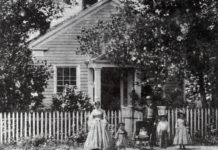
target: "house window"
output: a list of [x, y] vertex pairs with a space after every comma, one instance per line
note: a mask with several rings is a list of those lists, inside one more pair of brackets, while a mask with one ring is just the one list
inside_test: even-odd
[[57, 67], [57, 83], [56, 85], [57, 93], [61, 93], [64, 89], [65, 86], [67, 85], [72, 86], [76, 86], [76, 67]]

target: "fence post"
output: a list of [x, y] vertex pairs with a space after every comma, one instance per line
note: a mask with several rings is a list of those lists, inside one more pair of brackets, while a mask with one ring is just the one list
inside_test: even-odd
[[29, 132], [28, 136], [30, 136], [31, 138], [32, 134], [32, 113], [30, 112], [28, 112], [28, 116], [29, 118], [28, 122]]
[[48, 115], [46, 111], [44, 115], [45, 119], [44, 118], [45, 122], [44, 125], [45, 123], [44, 132], [44, 137], [47, 138], [48, 136], [47, 132], [48, 134], [48, 126], [47, 128], [48, 124]]
[[59, 112], [58, 111], [56, 112], [57, 118], [57, 133], [56, 131], [57, 137], [57, 141], [59, 141], [59, 128], [60, 130], [59, 126], [60, 122], [59, 117]]
[[48, 135], [49, 133], [49, 138], [51, 138], [52, 134], [51, 135], [52, 131], [52, 127], [51, 129], [52, 121], [51, 122], [52, 117], [51, 114], [52, 116], [52, 112], [49, 112], [49, 128]]
[[24, 115], [24, 136], [26, 139], [27, 135], [27, 112], [25, 112]]
[[55, 130], [56, 126], [56, 117], [55, 119], [56, 112], [53, 112], [52, 120], [53, 124], [52, 128], [53, 126], [53, 133], [52, 135], [55, 139], [56, 135], [56, 128]]
[[11, 113], [9, 111], [8, 113], [8, 117], [7, 115], [8, 119], [7, 117], [8, 127], [8, 135], [7, 142], [10, 143], [11, 135], [11, 115], [10, 117]]
[[23, 114], [24, 113], [20, 112], [20, 138], [23, 138]]
[[65, 124], [65, 134], [64, 138], [66, 141], [67, 137], [67, 112], [64, 112], [64, 116]]
[[16, 139], [17, 143], [19, 139], [19, 114], [20, 113], [16, 112]]
[[44, 114], [45, 113], [41, 112], [40, 117], [41, 125], [40, 130], [40, 134], [42, 138], [44, 136], [43, 131], [44, 118]]
[[36, 120], [37, 118], [36, 124], [36, 126], [37, 130], [36, 128], [37, 133], [36, 134], [38, 137], [39, 133], [39, 112], [37, 112], [36, 115]]
[[74, 135], [75, 131], [75, 112], [73, 110], [72, 115], [72, 132]]
[[79, 112], [77, 110], [76, 115], [76, 133], [78, 133], [79, 127]]
[[2, 139], [3, 135], [2, 128], [3, 128], [2, 125], [2, 113], [0, 111], [0, 143], [3, 144], [3, 140]]
[[201, 108], [201, 135], [203, 138], [204, 134], [204, 110], [205, 109]]
[[218, 108], [216, 108], [216, 128], [218, 131]]
[[174, 129], [175, 125], [174, 120], [175, 109], [172, 109], [171, 118], [172, 116], [172, 135], [174, 135]]
[[71, 114], [72, 113], [68, 112], [68, 136], [71, 136]]
[[116, 131], [117, 127], [117, 117], [118, 119], [117, 115], [117, 111], [115, 111], [115, 128], [114, 128]]
[[63, 133], [64, 135], [63, 126], [63, 112], [60, 112], [60, 116], [61, 126], [61, 132], [60, 130], [61, 138], [60, 136], [61, 139], [61, 143], [63, 140]]
[[167, 109], [167, 117], [170, 130], [169, 136], [170, 138], [170, 142], [172, 138], [171, 134], [172, 130], [171, 132], [171, 126], [170, 119], [171, 121], [170, 115], [170, 111], [171, 110]]
[[33, 112], [33, 134], [32, 134], [34, 137], [36, 132], [35, 131], [35, 112]]
[[196, 109], [192, 110], [194, 111], [194, 128], [193, 133], [196, 133], [196, 127], [197, 129], [196, 123], [197, 125], [197, 120], [196, 115], [197, 117], [196, 113]]
[[203, 135], [206, 135], [207, 131], [207, 118], [208, 120], [207, 115], [207, 109], [205, 107], [205, 134]]

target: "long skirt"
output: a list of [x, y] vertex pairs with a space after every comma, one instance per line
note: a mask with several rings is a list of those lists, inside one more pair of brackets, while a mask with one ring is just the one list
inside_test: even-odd
[[113, 145], [112, 140], [110, 133], [107, 129], [105, 122], [101, 120], [95, 120], [92, 124], [89, 131], [87, 138], [84, 145], [84, 150], [100, 149], [105, 150], [111, 150]]
[[181, 144], [186, 145], [190, 143], [189, 139], [190, 141], [188, 131], [186, 127], [184, 126], [176, 129], [176, 133], [174, 138], [174, 142], [172, 142], [176, 145], [180, 145]]

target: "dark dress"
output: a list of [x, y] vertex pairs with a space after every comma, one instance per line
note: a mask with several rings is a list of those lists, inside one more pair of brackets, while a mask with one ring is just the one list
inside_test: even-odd
[[157, 107], [153, 104], [149, 105], [145, 105], [144, 107], [137, 107], [134, 109], [141, 111], [142, 111], [143, 115], [143, 121], [137, 123], [140, 123], [138, 124], [144, 123], [146, 128], [148, 132], [148, 134], [151, 140], [150, 141], [150, 145], [153, 146], [155, 145], [156, 141], [156, 120], [158, 113]]

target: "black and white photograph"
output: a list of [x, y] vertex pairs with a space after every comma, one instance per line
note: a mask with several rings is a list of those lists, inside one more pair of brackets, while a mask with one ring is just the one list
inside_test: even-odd
[[0, 150], [186, 150], [218, 150], [218, 0], [0, 0]]

